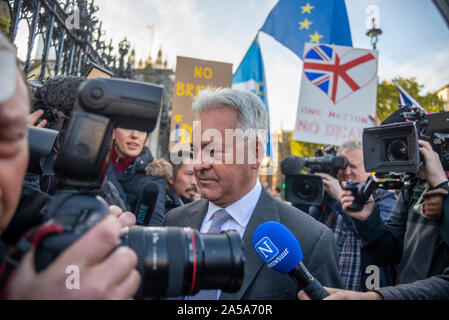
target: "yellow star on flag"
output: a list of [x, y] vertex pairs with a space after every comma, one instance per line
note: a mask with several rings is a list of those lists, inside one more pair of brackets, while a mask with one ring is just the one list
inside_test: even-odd
[[307, 3], [306, 6], [302, 6], [301, 8], [302, 10], [302, 14], [307, 13], [311, 14], [311, 10], [315, 7], [314, 6], [310, 6], [310, 3]]
[[178, 114], [180, 115], [175, 115], [175, 117], [174, 117], [176, 122], [178, 122], [176, 123], [182, 122], [183, 115], [182, 115]]
[[258, 89], [258, 94], [261, 96], [263, 96], [263, 91], [262, 91], [264, 83], [263, 82], [259, 82]]
[[308, 21], [307, 17], [304, 21], [300, 22], [299, 21], [300, 26], [300, 30], [303, 29], [309, 29], [309, 26], [313, 23], [310, 21]]
[[320, 35], [316, 30], [315, 34], [311, 35], [309, 35], [310, 39], [310, 43], [311, 42], [319, 43], [321, 38], [324, 36]]

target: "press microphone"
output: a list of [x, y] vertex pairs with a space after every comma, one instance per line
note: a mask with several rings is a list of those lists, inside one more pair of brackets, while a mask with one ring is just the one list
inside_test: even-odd
[[159, 191], [158, 187], [155, 183], [149, 182], [144, 185], [141, 191], [138, 199], [134, 213], [136, 216], [136, 225], [148, 226], [152, 216], [156, 204]]
[[282, 160], [280, 165], [282, 174], [285, 175], [296, 175], [300, 173], [303, 169], [306, 163], [305, 159], [301, 157], [292, 155], [288, 155], [290, 156], [287, 156]]
[[271, 221], [262, 224], [256, 229], [253, 235], [253, 247], [260, 257], [269, 268], [284, 274], [287, 274], [296, 281], [300, 290], [304, 290], [312, 300], [320, 300], [330, 295], [323, 287], [320, 282], [313, 277], [302, 262], [303, 256], [301, 248], [297, 240], [290, 230], [280, 223]]

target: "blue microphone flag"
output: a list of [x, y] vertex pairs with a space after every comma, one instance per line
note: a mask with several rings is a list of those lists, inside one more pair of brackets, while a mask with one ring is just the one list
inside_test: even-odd
[[256, 229], [253, 235], [253, 246], [255, 250], [268, 267], [281, 273], [288, 274], [303, 258], [302, 250], [297, 240], [290, 230], [280, 223], [274, 221], [270, 221], [262, 224]]

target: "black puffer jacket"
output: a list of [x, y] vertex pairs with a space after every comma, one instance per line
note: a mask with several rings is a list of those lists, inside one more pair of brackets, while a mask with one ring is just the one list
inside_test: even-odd
[[165, 192], [167, 184], [164, 178], [160, 177], [146, 176], [145, 169], [148, 164], [154, 160], [154, 159], [150, 151], [146, 148], [144, 148], [140, 156], [125, 170], [117, 174], [111, 161], [108, 165], [106, 174], [107, 178], [116, 188], [127, 207], [126, 209], [135, 213], [136, 205], [143, 187], [150, 182], [158, 186], [159, 192], [155, 207], [152, 214], [151, 219], [148, 226], [161, 226], [165, 213], [165, 201], [166, 197]]

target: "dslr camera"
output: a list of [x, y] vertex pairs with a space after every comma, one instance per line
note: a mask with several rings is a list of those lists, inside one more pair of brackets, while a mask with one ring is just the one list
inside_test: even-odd
[[[285, 175], [285, 196], [286, 200], [297, 205], [322, 205], [324, 198], [324, 191], [322, 177], [313, 174], [317, 172], [327, 173], [335, 177], [340, 169], [345, 169], [347, 165], [347, 160], [345, 157], [336, 155], [337, 151], [334, 146], [325, 146], [315, 151], [315, 157], [305, 159], [300, 157], [292, 156], [283, 160], [280, 167], [284, 167], [290, 161], [295, 161], [294, 169], [295, 172], [282, 170]], [[309, 169], [309, 174], [302, 174], [298, 173], [304, 168]]]
[[[54, 170], [56, 175], [59, 192], [48, 205], [47, 213], [48, 221], [26, 234], [34, 236], [33, 241], [36, 245], [35, 264], [37, 272], [42, 271], [56, 259], [58, 255], [109, 214], [109, 208], [105, 200], [98, 196], [94, 191], [99, 189], [104, 177], [103, 169], [112, 145], [112, 130], [117, 127], [151, 132], [155, 128], [162, 104], [163, 90], [161, 86], [125, 80], [99, 78], [86, 81], [80, 86], [77, 102], [54, 163]], [[239, 290], [243, 280], [244, 259], [241, 240], [237, 232], [231, 231], [220, 234], [202, 234], [190, 228], [133, 226], [122, 229], [121, 241], [116, 246], [126, 246], [134, 250], [138, 257], [138, 269], [142, 280], [135, 298], [192, 295], [203, 289], [220, 289], [225, 292], [235, 292]], [[56, 133], [41, 129], [33, 133], [47, 138], [39, 140], [48, 144], [39, 148], [42, 155], [49, 151], [54, 143]]]
[[383, 173], [395, 172], [415, 174], [423, 163], [423, 159], [419, 152], [418, 138], [430, 142], [432, 147], [439, 155], [444, 170], [449, 170], [449, 112], [442, 112], [429, 114], [424, 110], [409, 106], [404, 106], [384, 121], [382, 126], [370, 128], [365, 128], [363, 132], [363, 140], [364, 162], [366, 171], [370, 172]]
[[373, 193], [378, 187], [376, 181], [372, 179], [368, 179], [370, 180], [365, 184], [359, 183], [360, 182], [351, 181], [346, 184], [343, 189], [346, 190], [350, 190], [354, 199], [353, 203], [346, 210], [351, 211], [357, 212], [362, 210], [364, 205], [368, 200]]

